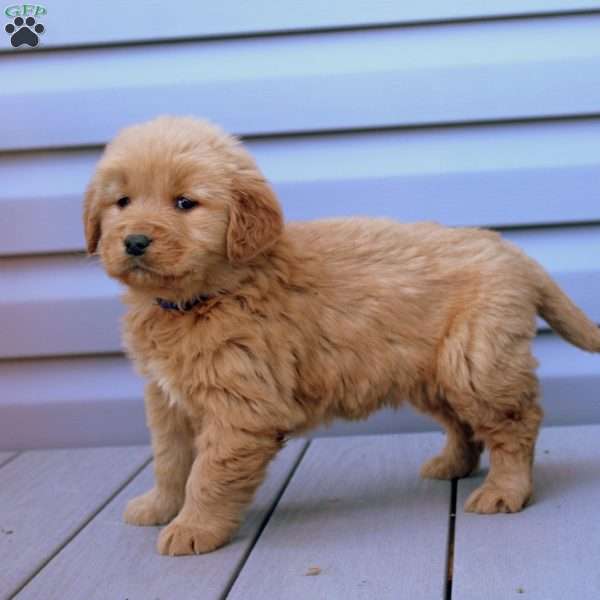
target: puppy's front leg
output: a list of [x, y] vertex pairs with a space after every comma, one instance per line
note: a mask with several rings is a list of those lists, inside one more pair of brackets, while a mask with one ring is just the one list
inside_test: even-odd
[[167, 523], [176, 516], [184, 502], [185, 486], [193, 459], [193, 434], [184, 414], [177, 406], [169, 406], [169, 400], [156, 384], [150, 382], [145, 391], [145, 401], [147, 421], [151, 432], [154, 460], [155, 487], [146, 493], [133, 499], [128, 503], [124, 516], [125, 522], [136, 525], [161, 525]]
[[191, 471], [186, 487], [185, 503], [180, 513], [161, 533], [158, 540], [158, 550], [161, 554], [174, 555], [198, 554], [212, 551], [229, 541], [239, 524], [244, 510], [252, 499], [257, 488], [264, 478], [267, 466], [281, 446], [281, 442], [276, 435], [251, 433], [223, 426], [211, 425], [205, 427], [198, 439], [198, 454]]

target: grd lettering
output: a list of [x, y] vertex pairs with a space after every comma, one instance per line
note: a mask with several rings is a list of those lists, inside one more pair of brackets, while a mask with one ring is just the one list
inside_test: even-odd
[[25, 4], [21, 5], [13, 5], [6, 7], [5, 12], [6, 17], [24, 17], [31, 16], [38, 17], [47, 14], [47, 9], [41, 5], [36, 5]]

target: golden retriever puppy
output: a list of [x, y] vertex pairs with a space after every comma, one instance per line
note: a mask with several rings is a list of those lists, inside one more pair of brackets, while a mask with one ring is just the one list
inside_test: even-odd
[[354, 218], [283, 224], [281, 208], [272, 190], [243, 146], [212, 124], [190, 118], [163, 117], [125, 129], [106, 148], [86, 193], [84, 217], [88, 252], [98, 252], [107, 273], [127, 286], [124, 340], [130, 356], [148, 381], [145, 400], [154, 453], [156, 487], [128, 504], [124, 520], [137, 525], [168, 524], [158, 538], [158, 552], [173, 555], [209, 552], [230, 540], [269, 465], [286, 438], [337, 418], [363, 419], [382, 406], [398, 407], [404, 400], [434, 417], [448, 433], [444, 450], [422, 466], [422, 477], [449, 479], [468, 476], [476, 468], [484, 445], [492, 454], [488, 478], [467, 500], [465, 510], [484, 513], [520, 511], [532, 494], [532, 459], [542, 411], [538, 403], [538, 384], [530, 344], [536, 333], [536, 315], [541, 315], [560, 335], [584, 350], [600, 352], [600, 331], [565, 295], [539, 265], [493, 232], [475, 229], [450, 229], [431, 223], [403, 224], [387, 219]]

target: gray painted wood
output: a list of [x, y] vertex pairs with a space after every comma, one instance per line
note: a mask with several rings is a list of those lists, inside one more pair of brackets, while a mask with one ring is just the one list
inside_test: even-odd
[[[336, 598], [385, 600], [398, 598], [427, 599], [443, 598], [450, 489], [449, 482], [422, 481], [418, 473], [420, 464], [442, 448], [441, 434], [414, 435], [323, 439], [313, 441], [228, 596], [230, 600], [262, 600], [269, 598], [328, 600]], [[307, 575], [313, 567], [320, 569], [319, 575]]]
[[[125, 125], [163, 113], [202, 115], [222, 124], [228, 130], [244, 135], [421, 125], [507, 120], [596, 114], [600, 100], [600, 88], [595, 80], [600, 64], [600, 47], [597, 42], [600, 14], [547, 19], [500, 20], [439, 26], [404, 27], [211, 41], [195, 41], [169, 45], [157, 44], [72, 51], [13, 53], [3, 66], [3, 78], [11, 83], [0, 96], [0, 113], [13, 115], [0, 123], [0, 150], [9, 150], [71, 146], [103, 143]], [[41, 105], [51, 117], [40, 127], [22, 127], [25, 116], [37, 113]]]
[[65, 543], [149, 458], [150, 450], [146, 447], [105, 448], [77, 450], [34, 451], [24, 453], [0, 469], [0, 564], [0, 599], [8, 598], [59, 550]]
[[[491, 3], [474, 0], [460, 0], [450, 3], [444, 0], [430, 0], [418, 3], [396, 2], [388, 0], [329, 0], [325, 2], [298, 3], [293, 0], [257, 0], [247, 3], [236, 0], [222, 0], [217, 3], [187, 3], [184, 11], [175, 12], [163, 1], [144, 2], [140, 0], [124, 3], [118, 0], [84, 4], [75, 0], [51, 1], [43, 3], [48, 13], [37, 17], [47, 28], [40, 44], [41, 49], [61, 46], [137, 42], [148, 40], [169, 40], [181, 38], [234, 35], [297, 30], [384, 24], [392, 22], [402, 23], [543, 13], [557, 13], [571, 11], [598, 9], [597, 2], [581, 0], [505, 0]], [[1, 46], [0, 50], [10, 51], [8, 47]], [[35, 14], [33, 6], [28, 14]]]
[[303, 440], [293, 440], [279, 455], [271, 466], [267, 479], [261, 487], [240, 531], [232, 543], [210, 554], [175, 558], [158, 555], [155, 548], [159, 527], [135, 527], [122, 523], [122, 513], [128, 500], [152, 486], [151, 465], [147, 468], [128, 486], [54, 559], [41, 572], [16, 598], [20, 600], [92, 600], [121, 599], [138, 600], [203, 598], [202, 600], [216, 600], [220, 598], [241, 565], [270, 509], [283, 487], [306, 444]]
[[537, 446], [534, 501], [525, 511], [512, 515], [481, 516], [463, 513], [462, 506], [468, 495], [481, 481], [481, 477], [459, 481], [454, 563], [453, 598], [460, 600], [479, 600], [483, 598], [523, 598], [529, 600], [561, 600], [568, 598], [595, 600], [600, 596], [600, 520], [597, 515], [600, 502], [600, 426], [582, 426], [543, 429]]

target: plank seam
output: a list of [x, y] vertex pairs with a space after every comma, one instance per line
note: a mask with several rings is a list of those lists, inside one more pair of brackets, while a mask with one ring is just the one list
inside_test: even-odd
[[452, 600], [453, 566], [454, 561], [455, 541], [456, 514], [457, 506], [457, 494], [458, 480], [454, 478], [451, 482], [451, 493], [449, 509], [448, 533], [446, 566], [446, 578], [445, 585], [444, 600]]
[[[596, 119], [600, 118], [600, 112], [593, 111], [592, 112], [566, 113], [518, 116], [494, 118], [485, 118], [465, 120], [448, 120], [413, 122], [405, 124], [392, 124], [370, 126], [328, 127], [313, 129], [304, 129], [300, 131], [287, 131], [283, 130], [274, 132], [245, 134], [241, 133], [237, 134], [243, 141], [264, 140], [287, 138], [333, 136], [395, 131], [400, 133], [439, 129], [455, 129], [469, 127], [481, 127], [536, 124], [540, 123], [567, 122]], [[5, 153], [28, 151], [25, 149], [18, 149], [14, 150], [0, 150], [0, 157]], [[47, 150], [44, 146], [41, 150]]]
[[[403, 133], [407, 132], [426, 131], [438, 129], [450, 129], [488, 127], [502, 127], [508, 125], [531, 125], [559, 122], [574, 122], [600, 119], [600, 111], [587, 112], [532, 115], [492, 118], [484, 118], [468, 120], [430, 121], [378, 125], [327, 127], [313, 129], [291, 130], [282, 130], [267, 132], [244, 133], [240, 131], [230, 131], [244, 142], [254, 141], [319, 137], [330, 137], [348, 135], [393, 132]], [[0, 148], [0, 160], [8, 157], [13, 158], [21, 155], [52, 152], [78, 152], [90, 150], [102, 150], [109, 140], [103, 142], [77, 143], [69, 145], [45, 145], [32, 147], [14, 148]]]
[[[600, 14], [600, 9], [592, 8], [516, 13], [439, 18], [415, 18], [411, 20], [376, 23], [359, 23], [348, 25], [337, 25], [273, 29], [275, 30], [222, 33], [218, 33], [195, 36], [170, 37], [157, 39], [150, 38], [135, 40], [109, 41], [105, 42], [64, 44], [52, 47], [43, 47], [35, 49], [35, 54], [47, 54], [57, 52], [120, 48], [128, 48], [132, 47], [183, 44], [193, 42], [210, 42], [246, 40], [291, 36], [305, 36], [338, 33], [411, 28], [476, 24], [490, 22], [541, 19], [558, 19], [583, 16], [592, 16]], [[16, 51], [8, 49], [0, 49], [0, 58], [12, 54], [22, 55], [23, 51]]]
[[95, 509], [89, 517], [83, 520], [79, 527], [51, 552], [47, 558], [43, 560], [15, 591], [8, 597], [8, 600], [13, 600], [28, 584], [32, 582], [35, 577], [75, 538], [99, 513], [103, 511], [105, 507], [138, 476], [152, 461], [152, 456], [150, 456], [125, 479], [110, 496]]
[[242, 571], [248, 559], [270, 520], [289, 484], [294, 476], [306, 453], [311, 444], [311, 440], [308, 440], [305, 444], [275, 497], [265, 515], [254, 537], [246, 550], [242, 556], [237, 566], [234, 570], [219, 599], [220, 600], [226, 600], [230, 592]]
[[581, 221], [576, 220], [574, 221], [545, 223], [526, 223], [526, 222], [508, 225], [500, 225], [488, 226], [482, 225], [477, 227], [482, 227], [502, 233], [526, 230], [532, 230], [536, 231], [541, 230], [558, 230], [568, 228], [584, 228], [588, 227], [593, 228], [600, 225], [600, 220], [594, 219]]

